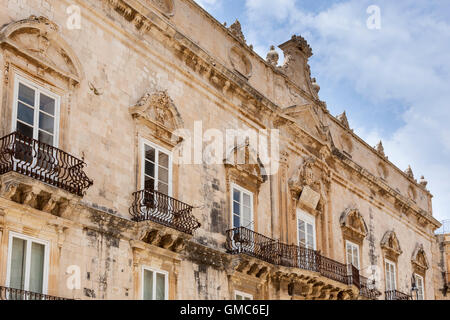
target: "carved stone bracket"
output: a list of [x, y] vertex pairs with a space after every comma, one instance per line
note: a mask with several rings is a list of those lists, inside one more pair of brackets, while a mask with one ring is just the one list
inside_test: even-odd
[[61, 189], [50, 186], [32, 178], [14, 172], [10, 172], [0, 176], [0, 196], [8, 200], [48, 213], [61, 217], [71, 212], [80, 199], [79, 197]]

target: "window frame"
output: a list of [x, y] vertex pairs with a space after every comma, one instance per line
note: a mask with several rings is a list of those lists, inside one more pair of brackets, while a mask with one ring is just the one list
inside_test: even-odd
[[165, 281], [165, 285], [164, 300], [169, 300], [169, 272], [144, 265], [143, 265], [141, 269], [141, 300], [144, 300], [144, 278], [145, 270], [153, 272], [153, 286], [152, 290], [153, 296], [153, 300], [151, 301], [159, 301], [155, 299], [156, 297], [156, 274], [160, 274], [164, 275]]
[[[349, 240], [346, 240], [345, 243], [345, 252], [346, 256], [347, 264], [352, 265], [358, 269], [359, 270], [361, 269], [360, 252], [360, 245]], [[348, 246], [350, 245], [352, 247], [355, 247], [357, 252], [357, 257], [358, 265], [356, 266], [353, 265], [353, 261], [348, 261]], [[353, 248], [352, 249], [352, 259], [353, 257]]]
[[[234, 300], [236, 300], [238, 301], [237, 297], [238, 295], [242, 297], [242, 301], [245, 301], [246, 299], [244, 298], [250, 298], [246, 301], [253, 300], [254, 300], [253, 295], [251, 294], [236, 290], [234, 292]], [[241, 301], [240, 299], [239, 301]]]
[[[172, 152], [146, 139], [141, 137], [140, 140], [140, 159], [141, 163], [140, 174], [140, 186], [141, 190], [145, 190], [145, 160], [146, 162], [145, 153], [145, 144], [155, 149], [155, 185], [158, 180], [159, 160], [158, 155], [160, 151], [168, 155], [169, 159], [168, 178], [168, 196], [172, 198], [173, 185], [172, 181], [173, 177], [173, 156]], [[156, 187], [154, 190], [159, 191]]]
[[[300, 242], [299, 221], [299, 220], [303, 220], [306, 224], [310, 224], [312, 225], [313, 233], [313, 248], [307, 248], [313, 250], [317, 250], [317, 244], [316, 223], [316, 217], [300, 209], [297, 209], [297, 229], [296, 227], [297, 235], [297, 242], [300, 247]], [[307, 229], [304, 230], [307, 231]]]
[[425, 281], [423, 276], [419, 274], [415, 273], [414, 276], [416, 280], [416, 286], [418, 290], [419, 288], [419, 284], [418, 286], [419, 280], [418, 282], [419, 278], [421, 280], [422, 288], [421, 286], [422, 291], [421, 295], [423, 296], [420, 298], [419, 297], [419, 289], [417, 292], [417, 300], [425, 300]]
[[8, 245], [7, 268], [6, 286], [10, 288], [11, 276], [11, 270], [12, 246], [13, 238], [17, 238], [26, 241], [27, 250], [26, 254], [25, 273], [25, 281], [23, 291], [29, 291], [30, 280], [31, 250], [30, 250], [32, 242], [39, 244], [44, 245], [44, 260], [43, 281], [43, 285], [42, 294], [48, 294], [48, 288], [49, 262], [49, 258], [50, 242], [48, 241], [33, 237], [10, 231], [9, 234]]
[[21, 83], [26, 86], [34, 90], [35, 90], [35, 105], [33, 106], [34, 110], [33, 133], [33, 139], [38, 140], [39, 126], [39, 114], [40, 110], [39, 105], [36, 105], [37, 101], [37, 97], [41, 93], [45, 94], [51, 98], [55, 99], [54, 129], [53, 138], [53, 147], [58, 148], [59, 146], [60, 120], [61, 96], [47, 89], [36, 81], [30, 80], [16, 73], [15, 72], [14, 79], [13, 97], [12, 106], [12, 132], [17, 131], [18, 111], [18, 104], [19, 84]]
[[[396, 263], [388, 259], [385, 259], [384, 264], [385, 262], [385, 281], [386, 291], [394, 291], [397, 290], [397, 276]], [[393, 266], [394, 276], [393, 274], [394, 284], [394, 288], [391, 288], [388, 290], [388, 283], [387, 270], [386, 265], [388, 264], [392, 266]]]
[[[253, 231], [254, 231], [255, 227], [254, 203], [254, 193], [247, 189], [238, 185], [235, 183], [231, 183], [230, 201], [231, 205], [230, 207], [231, 215], [231, 225], [233, 229], [238, 227], [234, 227], [234, 189], [238, 190], [241, 194], [240, 199], [240, 211], [241, 215], [240, 218], [240, 222], [241, 222], [239, 227], [244, 227]], [[251, 218], [251, 223], [250, 227], [247, 227], [242, 225], [243, 205], [243, 194], [245, 193], [249, 195], [250, 195], [250, 202], [251, 206], [250, 210]]]

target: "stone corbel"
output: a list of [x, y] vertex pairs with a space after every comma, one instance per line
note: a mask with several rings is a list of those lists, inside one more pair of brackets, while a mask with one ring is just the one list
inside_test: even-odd
[[42, 211], [49, 213], [51, 213], [56, 206], [58, 199], [55, 195], [51, 195], [48, 199], [46, 199], [42, 207]]
[[2, 184], [0, 193], [2, 197], [6, 198], [8, 200], [12, 200], [13, 198], [16, 194], [19, 188], [19, 184], [17, 182], [13, 181], [6, 181], [8, 182], [3, 182]]
[[26, 187], [23, 192], [24, 197], [23, 198], [23, 204], [34, 208], [36, 207], [36, 203], [37, 197], [40, 191], [37, 187], [33, 186], [29, 187]]

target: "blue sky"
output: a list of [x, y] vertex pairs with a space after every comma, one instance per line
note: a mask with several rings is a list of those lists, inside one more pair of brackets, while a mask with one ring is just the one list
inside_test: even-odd
[[[450, 0], [413, 1], [409, 0], [313, 0], [196, 0], [218, 20], [229, 25], [237, 18], [241, 23], [248, 43], [253, 44], [256, 52], [264, 58], [271, 44], [277, 46], [296, 34], [304, 36], [311, 46], [314, 54], [310, 61], [312, 75], [321, 87], [320, 99], [326, 101], [331, 114], [336, 115], [345, 110], [351, 126], [357, 134], [373, 146], [381, 139], [385, 147], [386, 156], [403, 171], [410, 164], [417, 179], [423, 174], [429, 182], [428, 187], [434, 196], [433, 201], [434, 216], [439, 220], [450, 219]], [[380, 8], [381, 29], [368, 29], [366, 22], [370, 16], [366, 9], [373, 4]], [[279, 50], [281, 64], [283, 55]]]

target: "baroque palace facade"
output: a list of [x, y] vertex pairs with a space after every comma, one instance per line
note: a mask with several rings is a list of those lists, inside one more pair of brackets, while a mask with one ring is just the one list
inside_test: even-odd
[[[263, 60], [246, 41], [238, 21], [229, 27], [222, 25], [192, 0], [0, 0], [0, 98], [0, 298], [146, 299], [435, 299], [441, 271], [432, 261], [441, 254], [433, 231], [441, 225], [432, 215], [432, 197], [423, 178], [417, 182], [410, 167], [404, 172], [388, 161], [381, 143], [372, 148], [352, 131], [345, 114], [333, 117], [318, 95], [320, 89], [307, 66], [313, 51], [302, 36], [294, 36], [279, 46], [286, 58], [278, 63], [278, 53], [272, 48]], [[262, 149], [254, 150], [248, 137], [215, 157], [220, 163], [209, 162], [194, 154], [191, 163], [183, 162], [191, 149], [202, 148], [228, 130], [240, 130], [266, 140], [279, 158], [265, 162]], [[81, 13], [80, 26], [76, 28], [77, 12]], [[192, 141], [187, 133], [201, 135]]]

